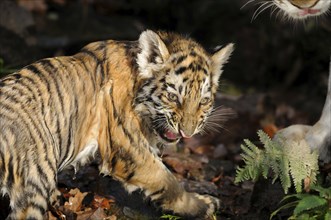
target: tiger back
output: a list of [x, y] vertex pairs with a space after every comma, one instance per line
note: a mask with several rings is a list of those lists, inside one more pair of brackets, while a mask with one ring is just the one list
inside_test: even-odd
[[157, 155], [158, 150], [157, 146], [176, 143], [182, 137], [190, 137], [202, 131], [212, 111], [213, 102], [222, 68], [227, 61], [233, 49], [232, 43], [211, 55], [191, 39], [172, 33], [144, 31], [138, 41], [124, 42], [110, 40], [90, 44], [73, 56], [49, 58], [38, 61], [0, 80], [0, 184], [1, 194], [9, 196], [12, 211], [7, 219], [43, 219], [48, 207], [55, 204], [58, 193], [56, 188], [57, 172], [69, 166], [78, 167], [90, 161], [98, 151], [101, 156], [100, 172], [109, 175], [122, 182], [129, 193], [139, 188], [145, 196], [164, 211], [184, 216], [203, 217], [211, 216], [219, 207], [219, 200], [210, 196], [186, 192]]

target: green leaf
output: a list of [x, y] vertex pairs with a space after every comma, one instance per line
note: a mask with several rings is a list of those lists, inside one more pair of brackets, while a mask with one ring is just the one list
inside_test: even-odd
[[181, 217], [173, 215], [168, 214], [164, 214], [159, 218], [164, 219], [173, 220], [177, 220], [181, 219]]
[[302, 212], [311, 210], [315, 208], [327, 205], [327, 200], [325, 200], [325, 199], [315, 195], [311, 195], [301, 199], [298, 204], [294, 210], [293, 214], [297, 216], [301, 214]]
[[280, 203], [284, 203], [285, 201], [293, 198], [302, 199], [306, 197], [311, 196], [310, 194], [306, 194], [299, 193], [295, 194], [292, 194], [284, 196], [282, 200], [281, 199]]
[[284, 209], [289, 209], [287, 208], [295, 207], [298, 203], [298, 201], [295, 201], [288, 203], [282, 206], [273, 212], [272, 212], [270, 216], [270, 220], [280, 211]]
[[331, 198], [331, 187], [325, 188], [321, 187], [323, 186], [316, 185], [312, 185], [311, 188], [313, 190], [319, 192], [320, 196], [326, 199], [330, 200]]

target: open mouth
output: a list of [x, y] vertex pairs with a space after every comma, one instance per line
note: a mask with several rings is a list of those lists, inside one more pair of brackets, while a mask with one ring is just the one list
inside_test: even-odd
[[318, 9], [314, 9], [306, 8], [308, 9], [303, 9], [299, 11], [301, 12], [298, 12], [298, 16], [301, 17], [303, 17], [311, 15], [313, 15], [318, 14], [322, 11]]
[[167, 129], [163, 129], [165, 130], [156, 130], [160, 137], [167, 142], [172, 143], [176, 142], [181, 138], [180, 134], [172, 131], [173, 130]]

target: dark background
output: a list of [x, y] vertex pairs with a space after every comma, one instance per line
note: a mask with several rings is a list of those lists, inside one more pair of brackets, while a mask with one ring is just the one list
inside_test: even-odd
[[[148, 29], [175, 31], [192, 37], [209, 49], [231, 42], [236, 43], [236, 49], [230, 62], [227, 66], [223, 76], [224, 86], [221, 90], [232, 93], [279, 90], [286, 91], [298, 88], [301, 92], [313, 97], [323, 96], [326, 90], [326, 82], [331, 45], [331, 21], [330, 16], [310, 20], [303, 22], [288, 22], [277, 10], [270, 16], [272, 9], [268, 9], [261, 13], [255, 20], [251, 21], [254, 11], [260, 6], [259, 1], [252, 3], [240, 10], [247, 0], [135, 0], [2, 0], [0, 4], [0, 57], [4, 62], [5, 70], [19, 68], [40, 58], [61, 55], [68, 55], [73, 54], [86, 44], [90, 42], [106, 39], [129, 40], [137, 40], [141, 31]], [[230, 89], [233, 83], [236, 89]]]
[[[1, 77], [41, 58], [73, 54], [89, 42], [108, 39], [125, 40], [137, 40], [141, 32], [147, 29], [174, 31], [194, 38], [208, 50], [234, 41], [236, 49], [223, 74], [220, 89], [222, 96], [218, 96], [216, 104], [230, 107], [238, 113], [237, 118], [229, 121], [221, 133], [197, 138], [185, 144], [193, 154], [199, 151], [211, 158], [208, 166], [217, 167], [206, 179], [210, 182], [211, 178], [222, 173], [220, 181], [215, 182], [222, 199], [226, 205], [226, 210], [222, 216], [234, 219], [263, 219], [269, 218], [269, 214], [276, 209], [282, 196], [282, 190], [264, 183], [256, 185], [251, 197], [251, 190], [247, 190], [247, 186], [233, 186], [236, 165], [241, 163], [240, 148], [244, 138], [256, 139], [256, 130], [272, 125], [280, 128], [298, 123], [313, 124], [319, 117], [325, 100], [331, 48], [331, 15], [304, 21], [289, 21], [277, 10], [271, 15], [273, 8], [265, 10], [255, 20], [251, 21], [254, 13], [263, 2], [258, 0], [240, 9], [248, 0], [94, 0], [0, 0], [0, 73]], [[61, 184], [74, 188], [78, 186], [81, 190], [97, 192], [101, 189], [109, 189], [108, 179], [100, 178], [96, 168], [91, 171], [83, 169], [81, 178], [77, 177], [75, 182], [70, 176], [67, 181], [62, 180]], [[206, 188], [199, 185], [202, 194]], [[171, 167], [168, 156], [167, 165]], [[206, 193], [212, 194], [209, 188]], [[83, 189], [84, 184], [89, 188]], [[110, 194], [101, 190], [103, 194]], [[0, 200], [0, 209], [3, 204]]]
[[[270, 8], [262, 12], [256, 19], [252, 20], [254, 13], [264, 1], [256, 0], [242, 8], [248, 0], [107, 0], [0, 0], [0, 76], [16, 70], [41, 58], [75, 54], [84, 46], [90, 42], [107, 39], [126, 40], [137, 40], [141, 32], [147, 29], [174, 31], [192, 37], [202, 44], [206, 49], [211, 51], [217, 46], [235, 42], [236, 48], [221, 78], [220, 94], [225, 94], [234, 97], [244, 97], [242, 103], [228, 103], [221, 99], [216, 105], [226, 105], [240, 111], [244, 110], [256, 114], [263, 114], [263, 118], [281, 128], [296, 123], [311, 124], [318, 120], [325, 100], [331, 48], [331, 16], [327, 15], [303, 21], [293, 21], [286, 19], [278, 9]], [[259, 125], [251, 126], [247, 123], [243, 123], [232, 131], [239, 141], [254, 134]], [[261, 101], [264, 107], [257, 113]], [[272, 112], [267, 114], [265, 104]], [[242, 122], [246, 121], [245, 117], [241, 117]], [[279, 114], [286, 115], [279, 118]]]

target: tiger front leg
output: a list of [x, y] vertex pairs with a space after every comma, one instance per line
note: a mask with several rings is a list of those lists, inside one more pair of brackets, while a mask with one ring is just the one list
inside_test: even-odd
[[[218, 199], [208, 195], [200, 195], [196, 193], [191, 193], [184, 190], [175, 177], [156, 156], [150, 154], [148, 158], [143, 159], [145, 160], [140, 160], [133, 164], [131, 160], [129, 164], [125, 164], [125, 161], [117, 159], [115, 164], [119, 167], [125, 167], [125, 174], [118, 172], [113, 173], [113, 176], [123, 182], [126, 189], [131, 192], [137, 189], [141, 189], [146, 197], [150, 199], [154, 204], [162, 208], [163, 212], [168, 212], [192, 219], [192, 217], [200, 219], [208, 219], [220, 208], [220, 202]], [[120, 163], [124, 163], [121, 166]]]

